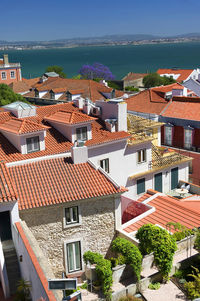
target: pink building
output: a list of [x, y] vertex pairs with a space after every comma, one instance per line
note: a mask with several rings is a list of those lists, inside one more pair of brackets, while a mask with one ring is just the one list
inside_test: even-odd
[[4, 54], [2, 59], [0, 59], [0, 83], [2, 83], [9, 84], [13, 82], [17, 82], [22, 80], [21, 73], [21, 68], [20, 63], [9, 63], [8, 56], [7, 54]]

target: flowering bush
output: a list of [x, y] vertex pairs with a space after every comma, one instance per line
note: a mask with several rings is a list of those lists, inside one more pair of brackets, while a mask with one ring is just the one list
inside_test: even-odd
[[115, 78], [114, 76], [108, 67], [103, 65], [103, 64], [98, 63], [94, 63], [91, 65], [83, 65], [79, 71], [78, 73], [80, 74], [82, 78], [87, 79], [99, 79], [112, 80]]

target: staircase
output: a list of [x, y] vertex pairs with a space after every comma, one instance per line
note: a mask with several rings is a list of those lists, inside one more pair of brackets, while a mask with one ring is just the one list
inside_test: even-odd
[[18, 259], [14, 245], [12, 240], [7, 240], [9, 241], [4, 241], [2, 242], [3, 250], [5, 261], [8, 279], [9, 283], [10, 293], [12, 295], [16, 292], [17, 284], [21, 277], [20, 275], [20, 271], [19, 266]]

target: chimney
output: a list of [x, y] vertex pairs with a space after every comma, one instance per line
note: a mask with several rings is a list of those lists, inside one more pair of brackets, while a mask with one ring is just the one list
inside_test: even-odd
[[3, 55], [4, 65], [9, 65], [8, 56], [8, 54], [5, 54]]
[[86, 163], [88, 160], [88, 150], [87, 146], [84, 146], [84, 144], [81, 140], [81, 142], [75, 141], [74, 145], [71, 149], [71, 153], [72, 159], [74, 164]]

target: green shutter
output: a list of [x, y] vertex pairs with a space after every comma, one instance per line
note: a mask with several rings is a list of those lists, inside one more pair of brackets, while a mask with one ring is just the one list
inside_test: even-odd
[[145, 192], [145, 178], [144, 178], [137, 180], [137, 194], [140, 194]]
[[178, 182], [178, 167], [174, 168], [171, 170], [171, 189], [173, 189], [177, 188]]
[[154, 179], [154, 189], [157, 191], [162, 192], [162, 173], [157, 173], [159, 174], [155, 174]]

